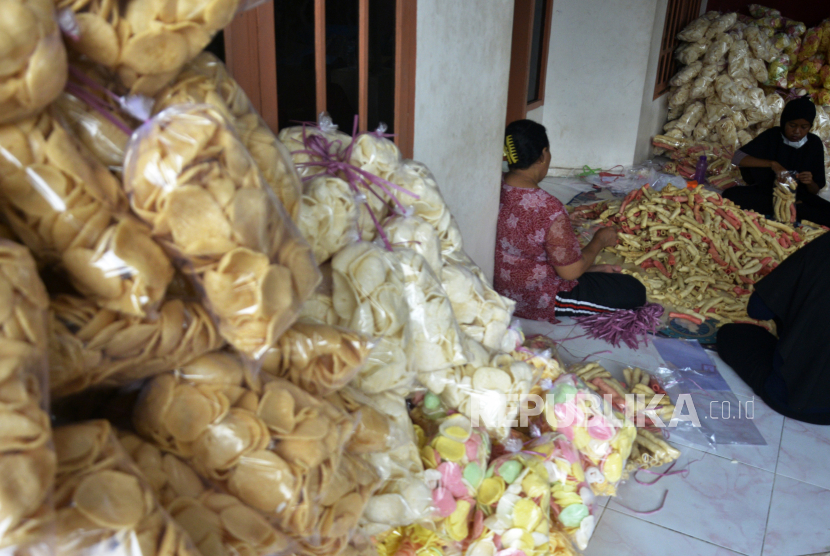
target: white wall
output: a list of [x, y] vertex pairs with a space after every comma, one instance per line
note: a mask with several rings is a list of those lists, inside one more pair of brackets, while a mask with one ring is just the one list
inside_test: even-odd
[[651, 139], [656, 135], [661, 133], [667, 117], [668, 101], [668, 96], [667, 92], [656, 99], [653, 98], [654, 89], [656, 82], [660, 51], [668, 4], [668, 0], [658, 0], [651, 33], [651, 44], [644, 86], [638, 130], [635, 147], [634, 163], [639, 163], [652, 158]]
[[[657, 99], [652, 99], [657, 76], [657, 68], [659, 64], [659, 55], [665, 23], [665, 19], [669, 0], [658, 0], [654, 20], [652, 32], [652, 41], [641, 108], [640, 120], [635, 150], [634, 164], [653, 158], [651, 140], [654, 136], [663, 132], [663, 126], [666, 122], [668, 105], [668, 92]], [[708, 0], [702, 0], [700, 15], [706, 12]]]
[[661, 0], [554, 0], [543, 121], [552, 144], [552, 167], [573, 168], [585, 165], [608, 167], [618, 164], [632, 164], [635, 160], [640, 124], [656, 11]]
[[543, 123], [544, 113], [544, 105], [540, 106], [527, 112], [526, 118], [537, 122], [544, 125]]
[[495, 229], [498, 210], [511, 45], [513, 0], [418, 0], [414, 158], [426, 164], [434, 174], [444, 196], [461, 229], [467, 254], [492, 278], [494, 261]]

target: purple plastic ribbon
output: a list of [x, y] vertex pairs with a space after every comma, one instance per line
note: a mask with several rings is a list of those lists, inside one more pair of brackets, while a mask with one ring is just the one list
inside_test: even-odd
[[[406, 214], [406, 209], [392, 192], [392, 188], [417, 200], [419, 196], [402, 187], [351, 164], [351, 154], [359, 136], [357, 132], [358, 119], [355, 115], [352, 139], [343, 150], [343, 142], [339, 139], [330, 140], [321, 135], [315, 134], [310, 136], [307, 132], [307, 126], [316, 125], [309, 122], [299, 122], [302, 126], [302, 142], [305, 148], [294, 151], [290, 154], [304, 154], [312, 159], [306, 162], [296, 163], [297, 167], [316, 167], [322, 169], [322, 173], [344, 178], [356, 196], [361, 194], [361, 187], [385, 203], [383, 197], [373, 187], [374, 185], [395, 202], [401, 214]], [[366, 208], [387, 250], [392, 251], [392, 245], [372, 209], [367, 203]], [[315, 176], [305, 176], [302, 181], [308, 181]], [[378, 137], [385, 136], [381, 131]]]
[[93, 95], [85, 90], [81, 87], [71, 82], [67, 82], [66, 89], [69, 93], [76, 97], [98, 112], [119, 129], [130, 137], [134, 131], [112, 114], [107, 106]]
[[669, 491], [668, 492], [668, 488], [663, 494], [662, 499], [658, 507], [652, 510], [636, 510], [619, 502], [615, 500], [615, 503], [637, 515], [651, 515], [656, 513], [662, 510], [665, 504], [666, 499]]
[[620, 347], [620, 343], [624, 343], [631, 349], [637, 349], [641, 341], [648, 346], [648, 332], [654, 333], [660, 324], [660, 317], [664, 314], [664, 309], [660, 304], [649, 303], [644, 306], [634, 310], [619, 310], [608, 313], [601, 313], [592, 315], [575, 317], [575, 321], [586, 329], [589, 337], [604, 340], [610, 343], [615, 347]]

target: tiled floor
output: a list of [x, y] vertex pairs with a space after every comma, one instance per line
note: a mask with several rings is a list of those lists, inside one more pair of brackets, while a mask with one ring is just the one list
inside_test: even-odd
[[[766, 446], [718, 446], [714, 449], [688, 442], [672, 441], [682, 454], [674, 469], [689, 468], [688, 474], [667, 476], [652, 486], [641, 485], [631, 479], [621, 486], [617, 497], [611, 499], [597, 514], [600, 520], [584, 556], [718, 556], [735, 555], [758, 556], [830, 556], [830, 427], [808, 425], [781, 417], [755, 398], [754, 424], [767, 442]], [[637, 365], [647, 370], [663, 361], [653, 345], [637, 350], [612, 347], [606, 343], [581, 337], [584, 331], [569, 318], [557, 324], [523, 321], [525, 335], [544, 334], [560, 342], [560, 356], [566, 364], [584, 360], [600, 360], [612, 374], [620, 374], [624, 366]], [[710, 351], [711, 357], [739, 400], [752, 401], [752, 392], [725, 363]], [[655, 476], [640, 474], [640, 481], [651, 481]], [[651, 514], [667, 493], [661, 510]]]

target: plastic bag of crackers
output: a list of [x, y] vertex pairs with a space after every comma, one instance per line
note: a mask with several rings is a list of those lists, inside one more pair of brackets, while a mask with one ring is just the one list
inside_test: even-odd
[[47, 293], [38, 276], [35, 262], [25, 247], [7, 240], [0, 240], [0, 356], [0, 418], [2, 425], [0, 436], [0, 550], [23, 554], [48, 553], [51, 531], [42, 532], [42, 524], [52, 521], [51, 493], [54, 481], [56, 465], [47, 401], [46, 368], [45, 352], [48, 332], [46, 327]]
[[152, 227], [152, 236], [165, 247], [177, 263], [202, 288], [205, 303], [217, 318], [221, 336], [250, 359], [259, 359], [295, 320], [302, 304], [312, 293], [321, 278], [310, 249], [292, 223], [228, 121], [216, 108], [206, 105], [177, 105], [160, 113], [137, 130], [130, 142], [126, 155], [124, 184], [135, 213]]

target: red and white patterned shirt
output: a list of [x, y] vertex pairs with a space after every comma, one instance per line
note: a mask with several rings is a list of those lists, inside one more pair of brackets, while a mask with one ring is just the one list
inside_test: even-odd
[[515, 316], [535, 320], [550, 320], [554, 318], [556, 293], [571, 291], [577, 284], [577, 280], [565, 280], [556, 274], [554, 266], [565, 266], [577, 262], [583, 254], [564, 206], [559, 200], [542, 189], [518, 188], [502, 182], [500, 205], [497, 227], [495, 258], [494, 287], [502, 295], [516, 301]]

